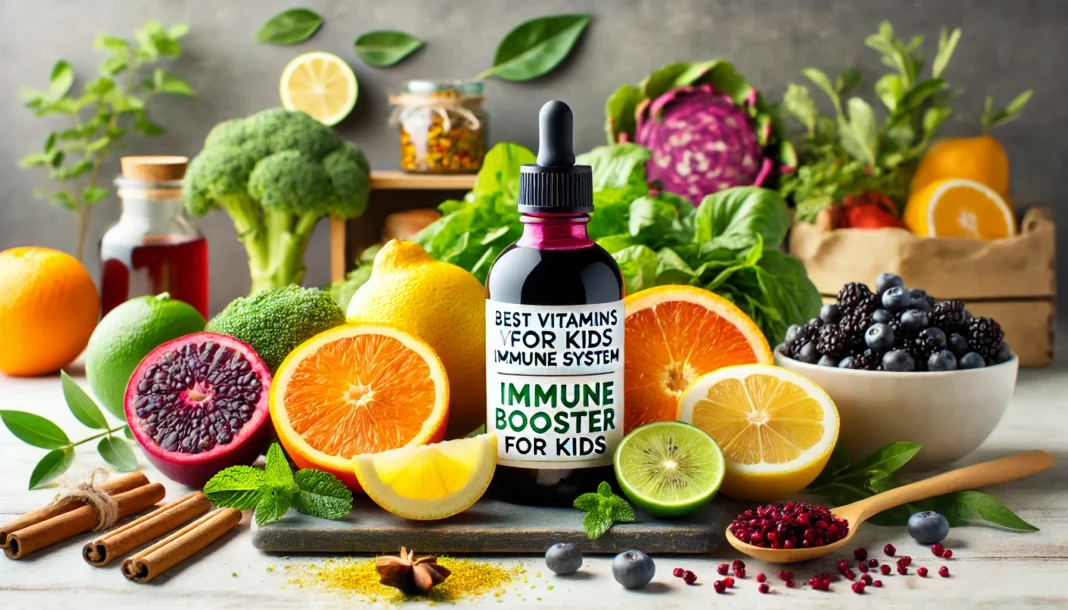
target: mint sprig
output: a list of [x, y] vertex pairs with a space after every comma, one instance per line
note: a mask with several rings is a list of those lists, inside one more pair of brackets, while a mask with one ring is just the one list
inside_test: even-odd
[[255, 519], [258, 525], [266, 525], [283, 517], [291, 507], [296, 508], [298, 512], [319, 518], [340, 519], [348, 515], [352, 506], [352, 492], [334, 475], [314, 469], [302, 469], [294, 474], [281, 447], [275, 442], [267, 452], [265, 466], [263, 470], [250, 466], [232, 466], [218, 473], [203, 487], [204, 494], [216, 505], [244, 510], [255, 509]]
[[579, 496], [573, 503], [576, 508], [586, 513], [582, 523], [589, 539], [594, 539], [598, 538], [608, 531], [615, 522], [634, 522], [636, 518], [633, 508], [625, 499], [613, 493], [608, 482], [601, 482], [596, 493], [586, 493]]
[[[829, 498], [836, 506], [848, 504], [897, 487], [902, 484], [893, 474], [911, 460], [923, 448], [920, 443], [894, 442], [885, 445], [853, 465], [845, 447], [839, 442], [827, 464], [819, 476], [808, 488], [809, 492]], [[923, 511], [935, 511], [945, 516], [951, 526], [955, 527], [981, 520], [1015, 531], [1039, 531], [1036, 527], [1022, 519], [990, 495], [975, 490], [947, 494], [887, 510], [871, 518], [873, 524], [889, 526], [905, 526], [913, 513]]]

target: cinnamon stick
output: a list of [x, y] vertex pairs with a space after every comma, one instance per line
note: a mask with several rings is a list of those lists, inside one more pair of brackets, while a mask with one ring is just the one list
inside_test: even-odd
[[172, 531], [189, 520], [204, 514], [211, 508], [211, 504], [202, 492], [194, 492], [176, 501], [161, 507], [104, 535], [86, 543], [83, 549], [83, 556], [87, 563], [96, 567], [103, 567], [116, 558], [160, 536]]
[[206, 515], [138, 554], [123, 561], [122, 572], [127, 579], [139, 583], [146, 583], [204, 548], [237, 525], [241, 519], [241, 512], [232, 508], [220, 508]]
[[[10, 559], [21, 559], [41, 549], [90, 530], [98, 525], [100, 518], [95, 508], [90, 505], [83, 505], [75, 509], [13, 532], [8, 535], [5, 553]], [[122, 518], [144, 510], [162, 500], [167, 492], [161, 483], [152, 483], [112, 496], [117, 506], [117, 517]]]
[[[53, 503], [25, 514], [5, 524], [0, 527], [0, 548], [7, 549], [7, 538], [9, 534], [71, 511], [85, 504], [74, 498], [68, 498], [57, 503]], [[110, 494], [116, 494], [128, 491], [149, 484], [149, 481], [142, 471], [118, 475], [108, 479], [100, 485], [100, 488]]]

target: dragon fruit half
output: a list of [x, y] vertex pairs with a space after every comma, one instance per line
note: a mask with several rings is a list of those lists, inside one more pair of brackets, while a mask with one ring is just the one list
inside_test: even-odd
[[770, 114], [760, 95], [726, 62], [714, 60], [706, 62], [671, 64], [651, 74], [638, 87], [623, 85], [607, 101], [607, 131], [610, 142], [633, 142], [650, 149], [651, 157], [646, 166], [647, 180], [698, 205], [707, 195], [736, 186], [761, 186], [774, 180], [778, 172], [792, 171], [796, 158], [792, 146], [778, 135]]

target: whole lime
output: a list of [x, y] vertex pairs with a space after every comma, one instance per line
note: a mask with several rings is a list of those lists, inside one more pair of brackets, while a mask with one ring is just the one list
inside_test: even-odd
[[85, 361], [86, 375], [93, 392], [104, 407], [117, 416], [123, 417], [125, 390], [131, 374], [146, 355], [161, 344], [185, 335], [202, 331], [207, 323], [204, 317], [193, 307], [181, 301], [171, 299], [167, 292], [159, 295], [134, 298], [120, 305], [107, 314], [97, 326], [89, 341]]

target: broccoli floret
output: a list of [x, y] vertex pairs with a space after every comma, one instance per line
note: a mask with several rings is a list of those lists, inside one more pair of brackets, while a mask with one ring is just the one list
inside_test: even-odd
[[281, 289], [265, 290], [247, 297], [236, 299], [208, 323], [206, 330], [234, 337], [249, 344], [264, 361], [273, 374], [287, 355], [303, 342], [320, 333], [345, 323], [345, 313], [325, 291], [291, 285]]
[[269, 109], [247, 118], [224, 121], [211, 130], [199, 155], [190, 162], [185, 179], [185, 205], [190, 214], [201, 216], [217, 206], [231, 215], [238, 235], [248, 253], [253, 292], [301, 282], [304, 274], [303, 255], [318, 220], [327, 215], [348, 219], [361, 215], [366, 207], [369, 194], [369, 165], [362, 151], [352, 143], [343, 142], [334, 131], [303, 112]]

